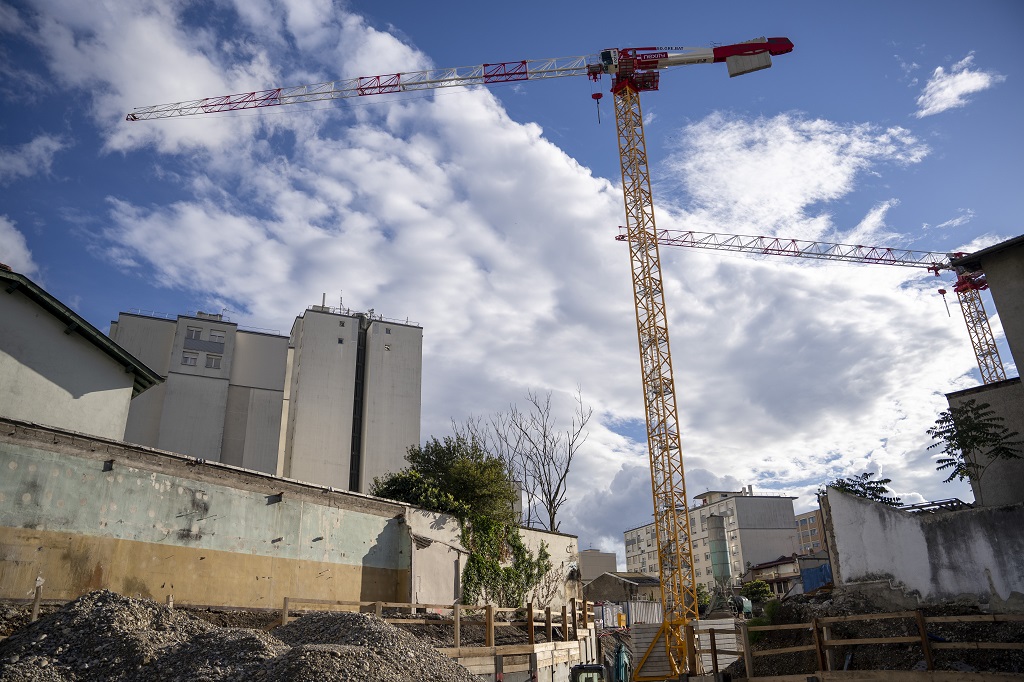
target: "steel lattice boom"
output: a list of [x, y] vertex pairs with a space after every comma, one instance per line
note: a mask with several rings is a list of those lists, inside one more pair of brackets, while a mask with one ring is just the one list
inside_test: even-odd
[[[989, 287], [983, 273], [969, 271], [951, 265], [951, 259], [966, 255], [961, 253], [950, 254], [885, 247], [854, 245], [773, 237], [672, 230], [665, 230], [658, 233], [658, 243], [662, 245], [727, 251], [759, 255], [782, 256], [924, 268], [938, 276], [942, 270], [951, 270], [958, 277], [953, 289], [957, 294], [982, 379], [985, 384], [1005, 380], [1006, 376], [991, 327], [979, 292]], [[632, 242], [633, 237], [627, 228], [621, 228], [616, 240]]]

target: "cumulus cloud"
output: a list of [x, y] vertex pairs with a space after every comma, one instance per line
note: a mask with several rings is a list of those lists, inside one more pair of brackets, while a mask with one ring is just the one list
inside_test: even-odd
[[942, 67], [936, 67], [917, 100], [918, 109], [915, 113], [916, 118], [922, 118], [940, 113], [950, 109], [964, 107], [969, 103], [969, 96], [988, 89], [1004, 81], [1006, 77], [993, 71], [989, 71], [973, 68], [974, 55], [972, 53], [953, 65], [948, 71]]
[[[686, 192], [687, 203], [678, 215], [686, 229], [709, 232], [780, 235], [801, 239], [815, 239], [833, 230], [827, 205], [852, 192], [858, 176], [889, 164], [898, 166], [919, 163], [928, 153], [928, 147], [902, 127], [881, 128], [868, 124], [845, 124], [788, 113], [772, 117], [737, 118], [718, 113], [685, 127], [677, 142], [678, 149], [666, 162], [668, 177], [677, 178]], [[728, 230], [715, 228], [727, 224]]]
[[31, 276], [37, 273], [38, 268], [33, 259], [24, 236], [17, 228], [14, 222], [8, 216], [4, 215], [0, 217], [0, 261], [10, 267], [16, 272]]
[[51, 172], [53, 160], [57, 153], [67, 148], [68, 144], [62, 137], [44, 134], [36, 137], [26, 144], [16, 147], [0, 148], [0, 184], [7, 184], [19, 178], [28, 177], [39, 174], [46, 175]]

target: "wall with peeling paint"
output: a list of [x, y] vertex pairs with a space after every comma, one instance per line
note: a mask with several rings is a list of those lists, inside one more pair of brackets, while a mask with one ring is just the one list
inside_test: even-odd
[[409, 601], [411, 539], [405, 506], [363, 496], [338, 492], [222, 465], [201, 464], [190, 458], [0, 419], [0, 598], [24, 598], [41, 574], [47, 599], [71, 599], [98, 587], [160, 600], [172, 593], [177, 603], [278, 608], [284, 596], [318, 599]]

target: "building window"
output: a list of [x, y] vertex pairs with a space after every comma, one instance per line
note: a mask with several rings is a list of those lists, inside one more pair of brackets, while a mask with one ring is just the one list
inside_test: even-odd
[[389, 335], [391, 334], [391, 329], [389, 328], [385, 328], [385, 333]]
[[710, 560], [710, 553], [705, 553], [705, 560], [711, 561]]
[[182, 357], [181, 365], [192, 366], [197, 366], [198, 354], [185, 352]]
[[343, 344], [344, 342], [343, 338], [338, 337], [338, 344]]
[[222, 330], [218, 330], [210, 329], [209, 340], [213, 342], [224, 343], [225, 339], [225, 332]]
[[810, 536], [816, 536], [817, 534], [817, 529], [815, 528], [810, 530]]
[[189, 326], [186, 331], [186, 339], [193, 339], [197, 340], [201, 339], [202, 328], [193, 327]]
[[701, 576], [702, 574], [701, 568], [700, 570], [699, 568], [695, 570], [695, 575], [697, 576]]
[[389, 344], [385, 344], [384, 346], [384, 350], [387, 351], [391, 351], [391, 345]]
[[221, 360], [222, 356], [216, 355], [207, 354], [206, 359], [206, 368], [219, 369], [221, 368]]
[[339, 327], [345, 327], [345, 321], [341, 320], [343, 321], [339, 321]]
[[816, 517], [812, 517], [814, 516], [810, 517], [809, 522], [811, 525], [815, 525], [816, 523]]

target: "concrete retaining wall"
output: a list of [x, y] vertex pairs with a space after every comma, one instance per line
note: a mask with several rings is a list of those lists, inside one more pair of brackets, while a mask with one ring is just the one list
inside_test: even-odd
[[129, 595], [158, 599], [172, 593], [177, 603], [279, 608], [284, 596], [340, 600], [409, 601], [411, 539], [406, 520], [406, 507], [358, 495], [335, 493], [316, 487], [110, 441], [0, 419], [0, 599], [23, 599], [33, 588], [37, 576], [44, 577], [46, 598], [70, 600], [101, 586]]
[[976, 599], [1000, 611], [1024, 611], [1024, 535], [1024, 505], [977, 509], [937, 514], [913, 514], [829, 488], [823, 506], [834, 576], [837, 585], [854, 586], [888, 582], [892, 587], [922, 602], [961, 598]]

